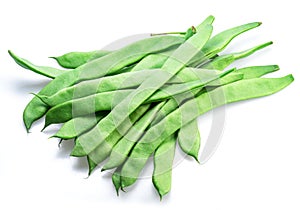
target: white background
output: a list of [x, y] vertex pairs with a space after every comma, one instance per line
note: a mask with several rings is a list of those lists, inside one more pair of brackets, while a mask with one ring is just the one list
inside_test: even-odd
[[[206, 210], [219, 209], [299, 209], [300, 179], [299, 161], [300, 157], [299, 121], [300, 113], [299, 92], [299, 25], [300, 13], [296, 1], [289, 0], [281, 1], [232, 1], [161, 0], [143, 1], [122, 0], [98, 1], [64, 1], [60, 0], [42, 1], [0, 0], [0, 89], [1, 102], [0, 115], [1, 142], [0, 155], [0, 209], [15, 209], [19, 208], [42, 209], [64, 208], [71, 209], [90, 209], [111, 208], [128, 209], [134, 207], [139, 207], [144, 209], [179, 208], [195, 207]], [[120, 197], [116, 196], [109, 174], [102, 173], [98, 170], [89, 179], [85, 179], [87, 168], [84, 161], [68, 157], [72, 145], [64, 143], [59, 150], [55, 139], [47, 140], [54, 126], [44, 133], [38, 132], [42, 127], [42, 120], [34, 126], [31, 133], [27, 134], [22, 122], [22, 111], [32, 97], [27, 93], [36, 92], [50, 80], [18, 67], [8, 55], [7, 50], [11, 49], [17, 54], [39, 64], [57, 66], [46, 57], [58, 55], [70, 51], [86, 51], [98, 49], [115, 40], [132, 34], [184, 30], [189, 26], [197, 24], [210, 14], [216, 17], [215, 32], [238, 25], [255, 21], [263, 21], [263, 26], [245, 34], [235, 40], [225, 51], [241, 50], [273, 39], [274, 45], [248, 59], [238, 62], [238, 66], [251, 65], [279, 64], [282, 69], [273, 76], [282, 76], [293, 72], [296, 81], [283, 91], [269, 97], [230, 105], [226, 109], [226, 124], [221, 143], [215, 154], [207, 163], [200, 165], [189, 159], [185, 160], [173, 170], [172, 192], [160, 202], [149, 178], [140, 181], [126, 193], [122, 193]], [[210, 128], [209, 114], [198, 119], [203, 139], [207, 136]]]

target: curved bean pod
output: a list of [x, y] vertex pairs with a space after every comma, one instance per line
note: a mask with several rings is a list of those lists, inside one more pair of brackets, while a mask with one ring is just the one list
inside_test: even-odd
[[[173, 159], [174, 161], [176, 143], [176, 139], [174, 135], [170, 135], [172, 136], [167, 137], [158, 147], [154, 153], [153, 158], [154, 156], [153, 162], [154, 160], [154, 168], [152, 177], [152, 181], [160, 197], [161, 200], [164, 195], [166, 195], [171, 189], [172, 173]], [[122, 182], [122, 177], [121, 179], [121, 184]]]
[[111, 51], [101, 50], [96, 50], [98, 51], [82, 52], [71, 52], [64, 54], [60, 56], [54, 57], [49, 57], [55, 59], [59, 65], [65, 68], [72, 69], [74, 69], [88, 62], [98, 58], [102, 57], [111, 53]]
[[36, 73], [47, 77], [52, 79], [66, 72], [65, 70], [58, 69], [50, 67], [44, 66], [39, 66], [35, 65], [27, 60], [23, 58], [19, 57], [9, 50], [8, 52], [9, 54], [14, 60], [17, 64], [24, 68], [32, 71]]
[[200, 147], [201, 140], [200, 137], [197, 120], [193, 120], [185, 125], [181, 128], [180, 129], [178, 133], [178, 143], [183, 152], [184, 152], [192, 157], [198, 162], [198, 155]]
[[89, 115], [82, 116], [75, 118], [73, 118], [65, 123], [64, 124], [52, 137], [60, 138], [66, 140], [75, 138], [87, 131], [91, 129], [97, 122], [104, 117], [107, 113], [99, 112], [101, 113], [97, 113]]

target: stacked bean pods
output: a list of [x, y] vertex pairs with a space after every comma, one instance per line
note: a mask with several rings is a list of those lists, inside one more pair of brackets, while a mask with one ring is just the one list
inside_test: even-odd
[[172, 166], [177, 141], [183, 152], [197, 160], [200, 146], [200, 136], [197, 124], [197, 117], [210, 110], [228, 103], [269, 95], [277, 92], [289, 85], [293, 80], [293, 76], [289, 75], [279, 78], [260, 78], [279, 69], [277, 65], [259, 66], [254, 66], [223, 71], [236, 60], [244, 58], [273, 43], [268, 42], [243, 51], [220, 55], [219, 54], [236, 36], [259, 26], [259, 22], [250, 23], [229, 29], [211, 37], [214, 17], [210, 16], [197, 26], [189, 28], [186, 32], [160, 34], [135, 42], [115, 51], [72, 52], [55, 58], [58, 63], [67, 70], [35, 65], [9, 51], [13, 59], [21, 66], [37, 73], [53, 79], [38, 93], [34, 96], [25, 109], [23, 116], [25, 125], [28, 131], [33, 123], [45, 115], [45, 128], [51, 124], [64, 123], [54, 136], [63, 140], [69, 140], [74, 139], [75, 143], [71, 155], [78, 157], [86, 156], [89, 167], [89, 175], [101, 162], [107, 160], [101, 170], [108, 170], [113, 169], [112, 180], [117, 191], [133, 185], [138, 178], [148, 159], [153, 156], [154, 168], [152, 178], [153, 183], [160, 197], [166, 195], [171, 189]]

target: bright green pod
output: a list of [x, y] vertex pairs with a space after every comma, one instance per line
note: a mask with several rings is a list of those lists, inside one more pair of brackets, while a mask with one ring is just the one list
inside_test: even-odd
[[172, 178], [172, 172], [173, 162], [175, 154], [176, 143], [176, 139], [174, 135], [171, 135], [162, 142], [155, 151], [153, 156], [154, 168], [152, 177], [152, 181], [160, 197], [161, 200], [164, 195], [165, 195], [170, 192], [171, 188]]

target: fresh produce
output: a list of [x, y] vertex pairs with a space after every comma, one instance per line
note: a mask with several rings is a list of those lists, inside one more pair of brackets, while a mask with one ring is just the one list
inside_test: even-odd
[[25, 109], [23, 116], [25, 126], [28, 132], [35, 120], [45, 116], [45, 124], [44, 129], [52, 124], [62, 123], [61, 128], [52, 136], [64, 140], [74, 139], [75, 143], [71, 155], [78, 157], [86, 156], [89, 167], [89, 176], [98, 165], [107, 159], [106, 163], [102, 166], [102, 171], [115, 169], [112, 175], [112, 181], [118, 194], [119, 190], [134, 185], [149, 158], [153, 156], [154, 168], [152, 176], [153, 185], [161, 198], [171, 190], [172, 169], [177, 141], [182, 151], [199, 162], [198, 157], [201, 141], [200, 133], [198, 128], [197, 117], [217, 107], [230, 103], [270, 95], [283, 89], [293, 82], [293, 76], [289, 75], [278, 78], [260, 78], [279, 69], [278, 65], [252, 66], [238, 69], [234, 68], [226, 69], [237, 60], [242, 59], [272, 44], [272, 42], [267, 42], [243, 51], [219, 55], [235, 37], [262, 24], [258, 22], [250, 23], [232, 28], [211, 37], [213, 26], [214, 17], [210, 16], [197, 26], [188, 28], [185, 32], [154, 34], [149, 38], [135, 42], [115, 51], [70, 52], [61, 56], [53, 57], [63, 69], [36, 65], [8, 51], [12, 58], [22, 67], [52, 79], [40, 92], [36, 93]]

